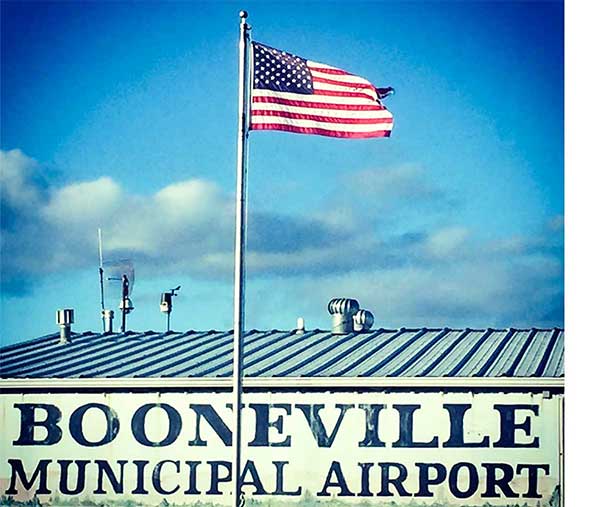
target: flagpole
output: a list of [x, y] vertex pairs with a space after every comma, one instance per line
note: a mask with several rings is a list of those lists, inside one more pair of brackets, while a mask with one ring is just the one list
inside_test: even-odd
[[246, 240], [246, 187], [245, 182], [247, 171], [248, 104], [247, 97], [248, 90], [247, 81], [249, 74], [248, 68], [249, 60], [249, 25], [245, 22], [249, 14], [245, 11], [240, 11], [239, 66], [239, 97], [237, 151], [236, 196], [235, 251], [234, 292], [234, 334], [233, 357], [233, 429], [232, 494], [232, 507], [239, 507], [242, 501], [241, 482], [242, 465], [241, 452], [241, 421], [243, 361], [244, 307], [245, 291], [244, 287], [245, 275], [245, 264], [244, 255]]

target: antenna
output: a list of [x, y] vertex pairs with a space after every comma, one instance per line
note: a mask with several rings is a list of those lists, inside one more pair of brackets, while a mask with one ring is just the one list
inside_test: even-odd
[[102, 240], [102, 233], [101, 228], [98, 228], [98, 238], [99, 260], [99, 270], [100, 292], [100, 298], [102, 321], [102, 326], [104, 334], [106, 330], [105, 317], [104, 319], [105, 313], [104, 286], [104, 276], [103, 263]]
[[172, 300], [173, 296], [177, 296], [177, 292], [180, 290], [181, 286], [177, 286], [176, 288], [172, 289], [161, 294], [160, 311], [167, 314], [167, 331], [170, 332], [170, 316], [173, 308], [173, 304]]

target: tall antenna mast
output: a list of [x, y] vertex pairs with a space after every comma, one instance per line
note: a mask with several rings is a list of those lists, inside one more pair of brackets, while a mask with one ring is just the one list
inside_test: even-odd
[[104, 275], [103, 264], [102, 241], [102, 233], [101, 228], [98, 228], [98, 238], [99, 260], [99, 268], [100, 290], [100, 298], [102, 322], [102, 327], [104, 334], [106, 330], [105, 317], [104, 319], [105, 311], [104, 288]]

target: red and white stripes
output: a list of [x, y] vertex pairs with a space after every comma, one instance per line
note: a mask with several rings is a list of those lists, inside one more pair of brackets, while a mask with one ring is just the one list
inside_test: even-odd
[[254, 88], [252, 88], [250, 130], [279, 130], [307, 134], [314, 134], [344, 138], [389, 137], [393, 126], [393, 116], [381, 103], [376, 89], [370, 82], [363, 78], [333, 67], [308, 60], [307, 64], [312, 76], [313, 94], [305, 94]]

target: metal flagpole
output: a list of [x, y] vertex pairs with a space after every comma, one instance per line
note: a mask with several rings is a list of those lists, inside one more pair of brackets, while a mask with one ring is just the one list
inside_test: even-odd
[[233, 500], [232, 507], [239, 507], [243, 501], [241, 487], [242, 462], [241, 457], [241, 418], [243, 363], [244, 303], [245, 292], [244, 288], [245, 272], [244, 254], [246, 241], [246, 187], [245, 182], [247, 170], [248, 101], [247, 97], [249, 93], [247, 82], [249, 75], [249, 25], [245, 22], [249, 14], [245, 11], [240, 11], [239, 68], [239, 100], [237, 150], [236, 201], [234, 293], [234, 335], [233, 358], [233, 411], [234, 415], [233, 428], [233, 455], [232, 470]]

